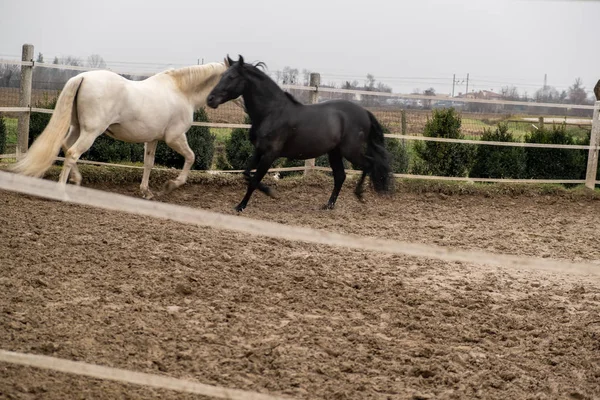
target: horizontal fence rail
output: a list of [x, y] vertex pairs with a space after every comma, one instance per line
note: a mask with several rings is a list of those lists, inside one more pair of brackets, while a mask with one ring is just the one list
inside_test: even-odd
[[235, 400], [290, 400], [291, 398], [271, 395], [235, 389], [231, 389], [202, 383], [159, 375], [137, 372], [118, 368], [102, 366], [78, 361], [74, 361], [41, 355], [20, 353], [0, 349], [0, 362], [32, 367], [82, 376], [150, 387], [207, 396], [215, 398]]
[[[499, 146], [518, 147], [544, 148], [553, 149], [567, 149], [580, 150], [599, 149], [600, 146], [584, 145], [543, 144], [539, 143], [509, 142], [488, 141], [465, 139], [456, 139], [396, 134], [391, 133], [389, 134], [384, 134], [384, 137], [410, 140], [466, 144]], [[248, 129], [252, 126], [248, 124], [209, 123], [211, 122], [192, 122], [191, 126], [196, 126], [218, 128], [237, 128]], [[0, 107], [0, 112], [36, 112], [48, 114], [53, 114], [54, 110], [50, 109], [22, 107]]]

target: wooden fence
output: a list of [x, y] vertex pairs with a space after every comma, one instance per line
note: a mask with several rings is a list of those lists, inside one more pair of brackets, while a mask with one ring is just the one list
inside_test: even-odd
[[[283, 89], [293, 91], [308, 91], [308, 104], [316, 104], [325, 94], [354, 97], [359, 96], [376, 96], [380, 98], [398, 99], [422, 101], [449, 101], [455, 104], [468, 104], [473, 103], [502, 106], [516, 106], [536, 107], [548, 109], [587, 110], [594, 110], [592, 119], [578, 120], [573, 124], [591, 126], [590, 146], [574, 145], [558, 145], [512, 142], [487, 142], [476, 140], [433, 138], [407, 134], [405, 115], [400, 116], [400, 127], [396, 132], [384, 135], [388, 137], [409, 140], [425, 140], [430, 141], [464, 143], [482, 145], [534, 147], [588, 150], [588, 160], [585, 181], [573, 180], [544, 180], [544, 182], [561, 183], [585, 183], [587, 187], [594, 188], [596, 183], [596, 174], [598, 162], [598, 151], [600, 143], [600, 122], [599, 117], [600, 101], [593, 105], [578, 105], [513, 101], [488, 100], [464, 98], [437, 97], [377, 92], [358, 90], [350, 90], [321, 87], [320, 82], [320, 74], [311, 72], [309, 86], [289, 85], [282, 85]], [[0, 63], [10, 63], [20, 65], [21, 73], [18, 107], [0, 107], [0, 112], [18, 114], [18, 133], [16, 154], [1, 157], [6, 158], [14, 157], [19, 158], [27, 151], [29, 135], [29, 120], [32, 112], [52, 113], [53, 110], [36, 108], [32, 96], [32, 79], [34, 66], [44, 68], [54, 68], [81, 71], [91, 70], [92, 68], [37, 63], [33, 61], [33, 45], [23, 44], [21, 61], [0, 60]], [[217, 128], [249, 128], [249, 125], [237, 123], [202, 123], [196, 122], [192, 124]], [[434, 176], [426, 178], [433, 179], [465, 180], [490, 182], [515, 181], [500, 179], [478, 179], [459, 177], [440, 177]], [[305, 165], [302, 169], [306, 174], [313, 170], [322, 168], [315, 167], [315, 159], [305, 160]], [[423, 178], [423, 176], [399, 174], [402, 178]], [[538, 125], [542, 125], [546, 122], [544, 116], [537, 119]], [[542, 182], [539, 180], [517, 180], [524, 182]], [[521, 122], [534, 124], [536, 120], [530, 121], [525, 120]], [[217, 172], [232, 172], [230, 171], [213, 171]], [[387, 112], [381, 109], [377, 112]]]

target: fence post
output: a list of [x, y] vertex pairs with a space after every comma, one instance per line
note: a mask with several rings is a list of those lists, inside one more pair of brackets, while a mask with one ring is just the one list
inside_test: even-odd
[[544, 118], [545, 117], [542, 116], [538, 117], [539, 125], [539, 129], [543, 129], [544, 127]]
[[[26, 153], [28, 148], [29, 130], [30, 119], [31, 111], [19, 113], [18, 120], [18, 134], [16, 152], [17, 161]], [[32, 78], [33, 66], [27, 66], [21, 65], [19, 100], [19, 107], [31, 107]], [[33, 61], [34, 53], [34, 46], [30, 44], [24, 44], [22, 47], [22, 61]]]
[[586, 176], [586, 187], [593, 189], [595, 188], [595, 183], [597, 174], [598, 160], [598, 147], [600, 143], [600, 101], [596, 101], [593, 113], [592, 128], [590, 138], [590, 144], [591, 148], [589, 149]]
[[[310, 76], [309, 86], [315, 87], [315, 90], [309, 92], [309, 104], [314, 104], [318, 103], [318, 88], [320, 84], [320, 73], [311, 73]], [[315, 165], [315, 159], [307, 159], [305, 161], [305, 165], [304, 176], [308, 175]]]

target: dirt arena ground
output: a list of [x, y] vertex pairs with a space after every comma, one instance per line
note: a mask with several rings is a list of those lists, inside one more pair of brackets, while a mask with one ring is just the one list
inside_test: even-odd
[[[493, 267], [357, 251], [254, 237], [56, 202], [0, 191], [0, 349], [35, 353], [200, 381], [204, 383], [308, 399], [600, 399], [600, 277]], [[255, 194], [245, 216], [341, 232], [472, 249], [575, 260], [600, 260], [600, 201], [549, 196], [453, 196], [398, 192], [392, 200], [368, 195], [368, 205], [357, 202], [352, 195], [352, 183], [345, 186], [335, 211], [321, 211], [331, 186], [297, 184], [278, 188], [279, 201]], [[0, 363], [0, 399], [190, 399], [198, 397]], [[229, 213], [243, 195], [242, 187], [189, 184], [168, 196], [163, 201]], [[137, 196], [138, 183], [103, 189]]]

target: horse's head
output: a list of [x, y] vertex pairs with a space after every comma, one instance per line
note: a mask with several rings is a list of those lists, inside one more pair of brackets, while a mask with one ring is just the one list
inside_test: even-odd
[[225, 65], [228, 66], [227, 70], [223, 73], [218, 83], [209, 94], [207, 98], [207, 105], [212, 108], [216, 108], [221, 104], [239, 97], [243, 94], [245, 88], [246, 82], [244, 67], [244, 58], [240, 54], [237, 62], [235, 62], [228, 56], [225, 60]]

